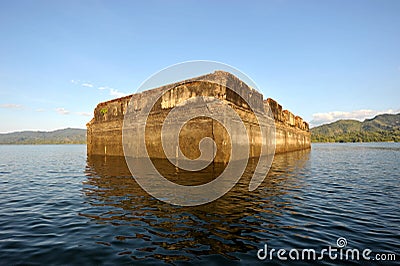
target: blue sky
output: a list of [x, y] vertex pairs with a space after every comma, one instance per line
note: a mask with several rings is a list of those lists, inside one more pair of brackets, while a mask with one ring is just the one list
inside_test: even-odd
[[0, 133], [21, 130], [50, 130], [68, 127], [85, 128], [97, 103], [123, 95], [135, 92], [142, 82], [156, 72], [170, 65], [190, 60], [212, 60], [228, 64], [241, 70], [256, 82], [264, 96], [274, 98], [286, 108], [315, 125], [341, 118], [355, 118], [362, 119], [383, 112], [400, 112], [400, 1], [377, 0], [329, 1], [194, 1], [0, 1]]

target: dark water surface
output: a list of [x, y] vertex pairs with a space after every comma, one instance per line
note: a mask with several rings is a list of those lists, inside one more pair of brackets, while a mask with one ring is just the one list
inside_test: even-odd
[[[226, 195], [214, 202], [196, 207], [180, 207], [161, 202], [151, 197], [138, 186], [123, 161], [115, 158], [86, 157], [86, 146], [79, 145], [0, 146], [0, 261], [1, 265], [14, 264], [173, 264], [201, 264], [208, 265], [265, 264], [272, 261], [259, 261], [256, 252], [266, 244], [272, 249], [314, 249], [318, 251], [329, 246], [336, 247], [336, 241], [340, 236], [347, 239], [347, 248], [370, 249], [375, 253], [395, 253], [399, 261], [400, 245], [400, 143], [370, 143], [365, 144], [314, 144], [311, 152], [295, 152], [276, 156], [269, 174], [260, 187], [251, 193], [247, 190], [252, 172], [248, 170], [237, 185]], [[327, 259], [319, 263], [332, 264], [344, 262]], [[273, 263], [280, 264], [279, 259], [273, 258]]]

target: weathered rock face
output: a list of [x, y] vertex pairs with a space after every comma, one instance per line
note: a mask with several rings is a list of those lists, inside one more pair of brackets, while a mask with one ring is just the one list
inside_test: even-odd
[[293, 115], [290, 111], [286, 110], [282, 110], [282, 106], [273, 99], [269, 98], [263, 103], [269, 106], [274, 116], [275, 122], [276, 134], [276, 153], [288, 152], [291, 151], [305, 149], [311, 147], [309, 127], [308, 123], [304, 121], [301, 117]]
[[[183, 81], [140, 93], [101, 103], [94, 109], [94, 117], [87, 125], [87, 155], [107, 155], [124, 156], [122, 137], [124, 117], [128, 116], [132, 126], [146, 124], [145, 143], [148, 155], [152, 158], [165, 158], [161, 138], [161, 130], [167, 116], [178, 105], [185, 113], [204, 114], [189, 121], [181, 128], [179, 135], [179, 146], [183, 153], [190, 159], [194, 159], [200, 156], [199, 144], [200, 140], [206, 137], [213, 139], [216, 145], [216, 151], [215, 162], [225, 162], [230, 159], [232, 143], [230, 138], [239, 145], [246, 140], [250, 141], [249, 157], [260, 157], [262, 141], [270, 141], [262, 138], [259, 123], [267, 124], [272, 122], [275, 126], [276, 145], [275, 152], [279, 153], [310, 148], [310, 135], [308, 124], [299, 117], [286, 110], [282, 111], [282, 107], [275, 101], [271, 99], [264, 100], [262, 95], [228, 72], [217, 71], [211, 74]], [[225, 127], [219, 122], [207, 116], [207, 112], [220, 115], [224, 123], [228, 123], [234, 130], [237, 123], [243, 123], [247, 131], [246, 135], [227, 132]], [[162, 95], [152, 107], [147, 117], [142, 117], [141, 112], [157, 94]], [[211, 100], [204, 105], [199, 105], [189, 99], [200, 96], [220, 100], [216, 102]], [[227, 105], [235, 111], [242, 121], [240, 121], [224, 111], [223, 105]], [[132, 137], [128, 144], [131, 149], [143, 144]], [[273, 119], [265, 114], [265, 109], [270, 109], [273, 115]], [[257, 121], [256, 114], [263, 117], [262, 121]], [[144, 154], [129, 154], [136, 157], [145, 156]], [[263, 152], [273, 152], [272, 149]], [[235, 91], [229, 89], [235, 87]], [[243, 98], [236, 92], [240, 92]]]

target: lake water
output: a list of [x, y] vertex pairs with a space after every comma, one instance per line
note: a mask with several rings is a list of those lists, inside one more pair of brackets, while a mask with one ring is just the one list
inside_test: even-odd
[[[400, 254], [400, 143], [365, 143], [360, 144], [314, 144], [311, 151], [295, 152], [276, 156], [269, 174], [260, 187], [251, 193], [247, 189], [252, 170], [247, 170], [240, 182], [226, 195], [211, 203], [195, 207], [183, 207], [170, 205], [157, 200], [145, 193], [132, 178], [122, 159], [99, 157], [87, 158], [85, 145], [0, 146], [0, 261], [1, 265], [18, 264], [192, 264], [216, 265], [266, 264], [269, 260], [260, 261], [256, 253], [267, 244], [269, 249], [314, 249], [318, 251], [329, 246], [336, 247], [338, 237], [347, 239], [347, 248], [371, 249], [373, 254], [382, 253]], [[325, 258], [321, 264], [334, 264], [345, 262]], [[274, 255], [273, 264], [285, 264]], [[366, 261], [349, 261], [356, 264]]]

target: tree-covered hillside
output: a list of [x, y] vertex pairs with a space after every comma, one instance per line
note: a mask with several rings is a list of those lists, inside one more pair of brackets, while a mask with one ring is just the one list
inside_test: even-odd
[[48, 132], [42, 131], [26, 131], [0, 134], [0, 144], [82, 144], [86, 143], [86, 129], [67, 128], [65, 129], [57, 130]]
[[311, 138], [312, 142], [372, 142], [391, 141], [400, 142], [400, 113], [398, 114], [387, 114], [379, 115], [371, 119], [367, 119], [362, 122], [355, 120], [340, 120], [332, 123], [319, 126], [311, 129]]

